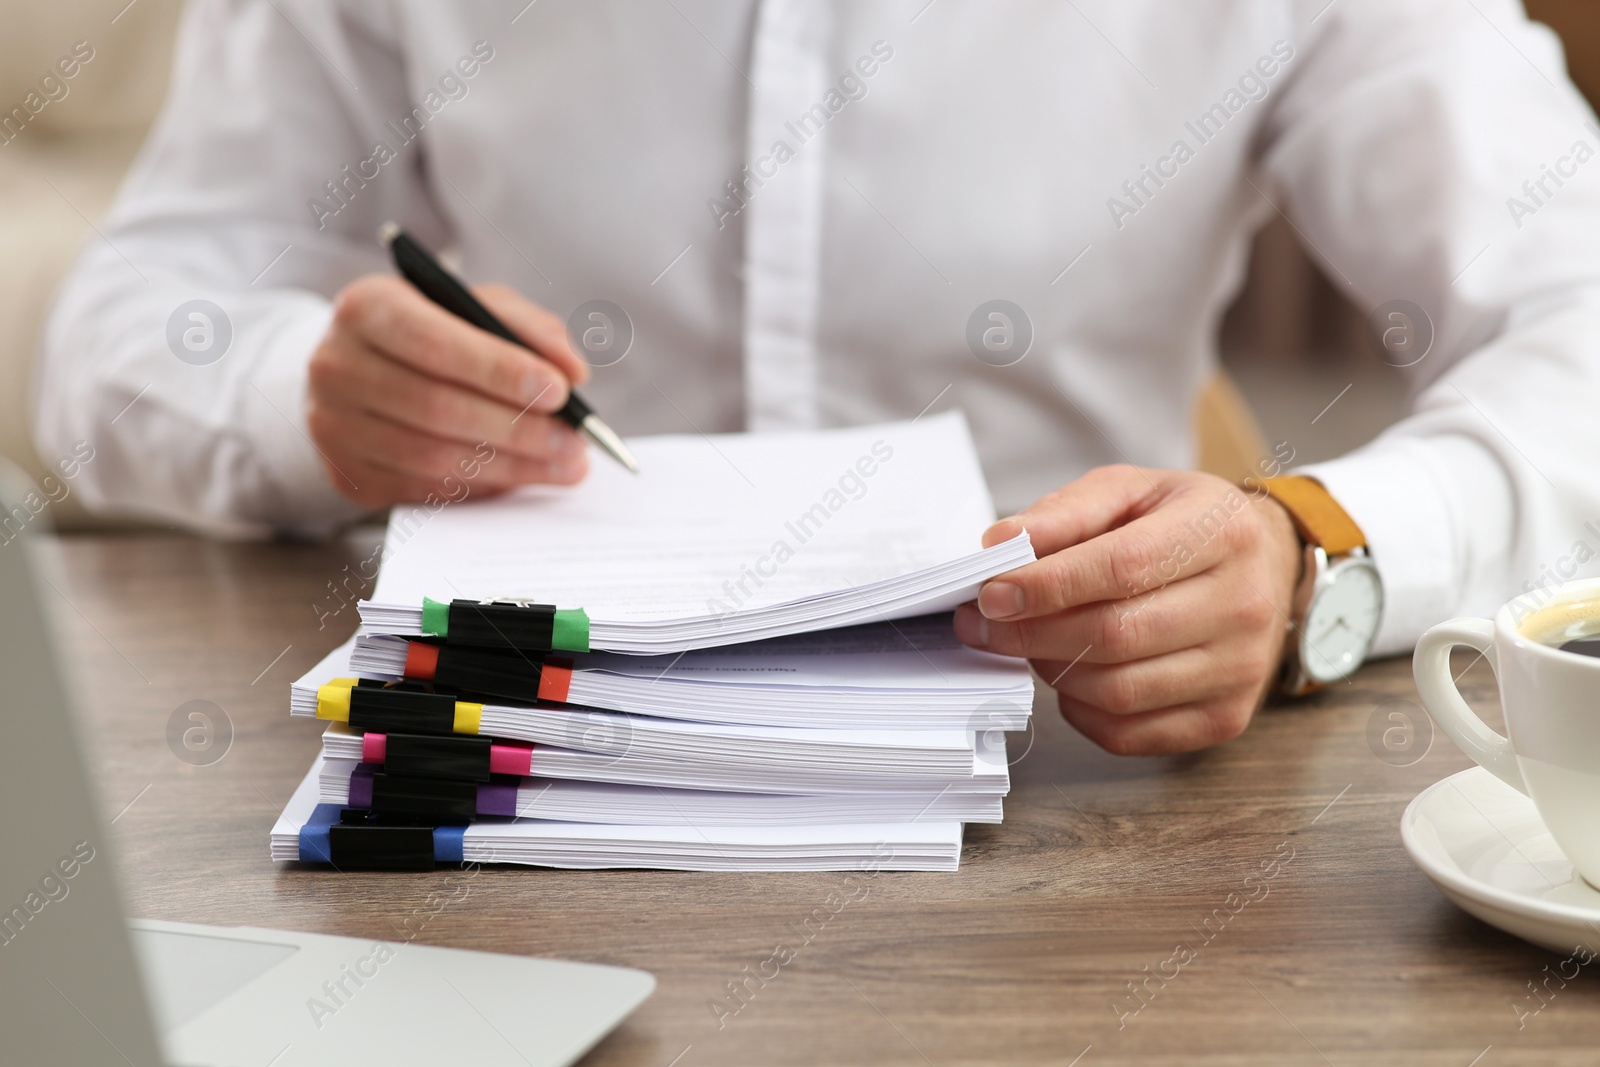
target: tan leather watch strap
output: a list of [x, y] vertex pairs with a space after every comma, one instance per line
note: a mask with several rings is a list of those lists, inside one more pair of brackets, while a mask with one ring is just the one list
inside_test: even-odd
[[1261, 484], [1272, 497], [1288, 511], [1301, 537], [1309, 543], [1319, 545], [1330, 557], [1343, 555], [1358, 547], [1365, 547], [1366, 539], [1361, 529], [1321, 483], [1306, 476], [1283, 476], [1263, 480]]

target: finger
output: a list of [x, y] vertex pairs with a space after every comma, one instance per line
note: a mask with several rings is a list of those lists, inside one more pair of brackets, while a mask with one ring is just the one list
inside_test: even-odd
[[581, 445], [571, 452], [534, 460], [482, 443], [469, 445], [418, 431], [365, 411], [329, 409], [318, 405], [308, 416], [317, 439], [330, 442], [333, 450], [349, 454], [373, 466], [434, 484], [447, 477], [462, 478], [498, 488], [540, 482], [569, 484], [580, 478], [586, 461]]
[[[374, 498], [367, 506], [386, 507], [413, 504], [437, 506], [441, 503], [461, 503], [469, 499], [486, 499], [503, 493], [523, 483], [496, 483], [486, 474], [475, 479], [456, 475], [448, 475], [439, 479], [419, 478], [356, 459], [355, 467], [364, 490]], [[550, 479], [535, 479], [542, 484]]]
[[589, 462], [586, 450], [581, 448], [572, 455], [543, 460], [530, 460], [506, 454], [501, 457], [510, 461], [503, 464], [486, 465], [480, 481], [492, 491], [497, 492], [524, 485], [577, 485], [587, 475]]
[[528, 458], [552, 458], [581, 449], [581, 443], [574, 432], [561, 421], [532, 411], [521, 412], [473, 391], [432, 378], [351, 339], [334, 359], [314, 358], [309, 368], [311, 388], [315, 394], [339, 408], [361, 408], [422, 432], [468, 444], [484, 442]]
[[1124, 465], [1095, 468], [1069, 484], [1049, 494], [1010, 517], [998, 521], [984, 533], [984, 548], [1013, 538], [1026, 529], [1038, 555], [1050, 554], [1108, 531], [1149, 510], [1167, 491], [1166, 472]]
[[1034, 618], [1088, 603], [1137, 596], [1208, 569], [1227, 556], [1235, 544], [1228, 532], [1249, 525], [1232, 521], [1250, 505], [1242, 492], [1217, 480], [1222, 492], [1214, 498], [1208, 491], [1177, 493], [1156, 509], [1110, 531], [1061, 550], [986, 583], [978, 596], [979, 609], [990, 619]]
[[398, 504], [433, 501], [461, 502], [471, 497], [494, 496], [520, 484], [561, 484], [562, 476], [570, 476], [571, 482], [582, 478], [587, 464], [586, 458], [579, 459], [577, 474], [569, 470], [548, 472], [546, 476], [529, 477], [522, 482], [497, 481], [487, 466], [477, 478], [454, 474], [435, 479], [419, 477], [376, 464], [359, 457], [345, 456], [336, 464], [325, 455], [324, 462], [330, 481], [347, 496], [365, 508], [381, 508]]
[[1243, 732], [1255, 710], [1245, 703], [1227, 707], [1181, 706], [1151, 711], [1136, 715], [1120, 716], [1083, 704], [1063, 695], [1058, 702], [1063, 717], [1084, 735], [1109, 752], [1120, 755], [1160, 756], [1196, 751], [1233, 739]]
[[1255, 684], [1256, 675], [1245, 676], [1244, 672], [1229, 664], [1208, 646], [1198, 646], [1166, 654], [1121, 664], [1099, 664], [1083, 662], [1063, 673], [1053, 687], [1060, 693], [1082, 703], [1115, 715], [1133, 715], [1173, 706], [1200, 704], [1245, 692]]
[[1260, 621], [1259, 613], [1247, 610], [1234, 590], [1208, 573], [1161, 588], [1141, 596], [1082, 605], [1053, 615], [1017, 621], [987, 620], [974, 604], [962, 605], [955, 613], [955, 633], [967, 645], [1004, 655], [1032, 658], [1076, 657], [1081, 651], [1088, 663], [1116, 663], [1146, 658], [1199, 644], [1216, 633]]
[[485, 332], [442, 309], [401, 279], [381, 276], [359, 280], [342, 291], [335, 303], [335, 327], [350, 332], [395, 360], [432, 378], [461, 385], [519, 410], [556, 411], [566, 402], [569, 383], [558, 367], [526, 349]]
[[[460, 501], [473, 491], [466, 483], [453, 478], [446, 484], [414, 477], [373, 465], [358, 457], [343, 456], [337, 469], [340, 473], [334, 482], [349, 497], [361, 506], [371, 509], [382, 508], [404, 503], [426, 501], [431, 496], [438, 500]], [[324, 462], [331, 467], [333, 462], [324, 455]]]
[[525, 485], [572, 485], [580, 483], [588, 472], [588, 453], [581, 449], [571, 456], [542, 460], [530, 460], [509, 454], [501, 454], [494, 463], [484, 465], [482, 474], [472, 483], [493, 492], [498, 492]]
[[486, 307], [533, 350], [556, 365], [573, 385], [580, 385], [588, 381], [591, 372], [588, 364], [572, 350], [565, 322], [548, 310], [529, 300], [510, 287], [491, 284], [472, 287], [472, 291]]

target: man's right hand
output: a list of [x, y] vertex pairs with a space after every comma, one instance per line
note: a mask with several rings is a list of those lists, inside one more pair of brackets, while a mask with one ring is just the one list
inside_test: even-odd
[[498, 492], [527, 483], [577, 483], [588, 470], [584, 441], [554, 414], [566, 403], [570, 384], [581, 384], [589, 378], [588, 366], [571, 351], [561, 319], [504, 286], [474, 287], [473, 294], [535, 352], [530, 352], [481, 330], [438, 307], [401, 278], [373, 274], [351, 283], [336, 297], [333, 320], [309, 363], [308, 426], [331, 482], [350, 499], [369, 509], [422, 500], [432, 493], [458, 499], [462, 480], [469, 479], [474, 491]]

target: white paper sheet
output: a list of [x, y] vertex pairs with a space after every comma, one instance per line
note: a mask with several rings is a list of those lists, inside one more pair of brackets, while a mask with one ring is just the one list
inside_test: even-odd
[[[959, 862], [963, 826], [954, 821], [805, 826], [676, 826], [616, 825], [515, 819], [478, 821], [467, 828], [463, 848], [465, 861], [579, 868], [633, 867], [723, 871], [846, 870], [852, 869], [954, 871]], [[298, 835], [317, 807], [323, 761], [319, 759], [301, 782], [271, 831], [272, 859], [289, 862], [299, 858]]]
[[[518, 789], [517, 816], [564, 822], [688, 826], [731, 826], [844, 824], [870, 822], [926, 822], [1001, 823], [1003, 808], [1002, 795], [929, 788], [918, 791], [879, 790], [852, 794], [778, 794], [695, 790], [543, 778], [524, 778]], [[353, 760], [325, 758], [320, 779], [322, 803], [348, 804], [351, 776], [358, 764]]]
[[[596, 464], [584, 484], [573, 488], [533, 487], [493, 500], [397, 509], [391, 515], [385, 558], [372, 602], [361, 605], [364, 623], [383, 632], [412, 633], [422, 600], [517, 598], [588, 611], [592, 646], [633, 653], [666, 652], [951, 608], [971, 595], [979, 581], [1033, 558], [1026, 540], [981, 551], [980, 535], [995, 517], [963, 416], [955, 412], [904, 423], [799, 434], [651, 437], [631, 441], [644, 472], [636, 477], [611, 464]], [[411, 614], [386, 616], [378, 607]]]
[[[973, 650], [955, 639], [949, 615], [935, 615], [663, 656], [636, 656], [601, 653], [577, 655], [567, 702], [590, 707], [706, 722], [853, 729], [1026, 729], [1033, 696], [1033, 681], [1026, 661]], [[355, 638], [350, 660], [325, 663], [296, 683], [292, 707], [296, 714], [314, 714], [316, 686], [342, 675], [391, 680], [402, 678], [408, 645], [406, 638], [363, 634]]]

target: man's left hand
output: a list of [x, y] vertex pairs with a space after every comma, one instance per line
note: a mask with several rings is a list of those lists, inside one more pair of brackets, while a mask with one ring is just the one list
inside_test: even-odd
[[967, 645], [1029, 659], [1039, 675], [1058, 691], [1060, 711], [1071, 724], [1106, 749], [1117, 754], [1159, 755], [1202, 749], [1240, 735], [1261, 705], [1278, 672], [1303, 555], [1301, 544], [1287, 512], [1260, 489], [1244, 489], [1209, 474], [1115, 466], [1096, 469], [985, 532], [986, 547], [1028, 531], [1040, 559], [985, 583], [976, 602], [956, 611], [956, 633]]

